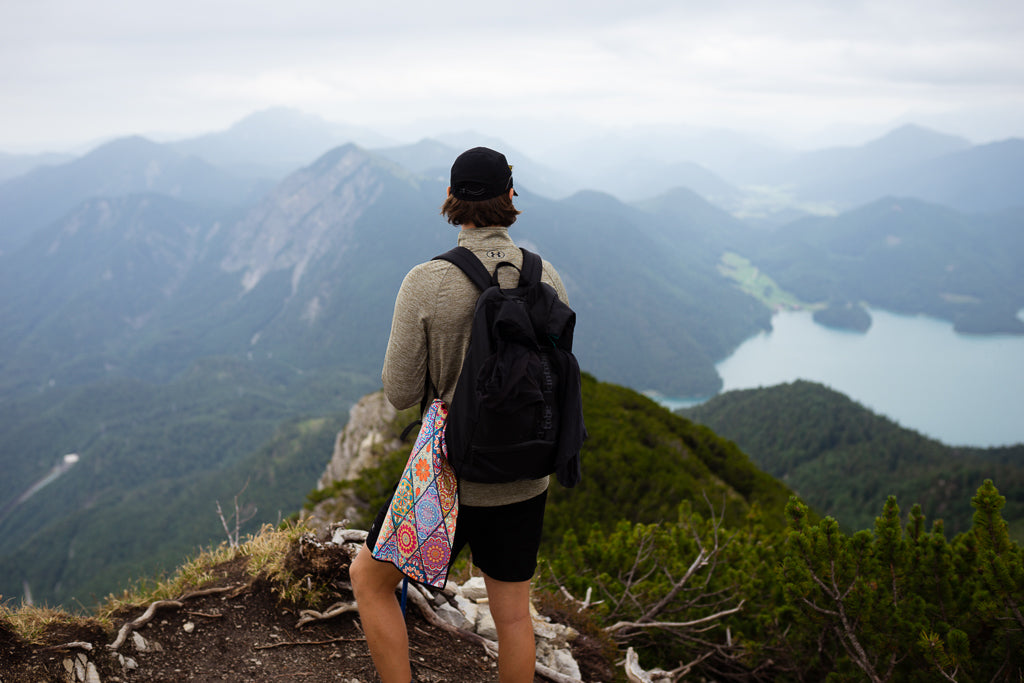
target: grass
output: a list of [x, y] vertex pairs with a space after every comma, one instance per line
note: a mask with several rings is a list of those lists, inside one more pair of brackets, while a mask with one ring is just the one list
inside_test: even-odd
[[300, 524], [289, 524], [277, 529], [267, 524], [235, 549], [226, 543], [203, 551], [183, 564], [173, 576], [156, 579], [142, 579], [118, 595], [110, 594], [92, 617], [75, 615], [63, 610], [49, 607], [23, 604], [14, 607], [0, 601], [0, 620], [27, 643], [44, 644], [44, 636], [64, 625], [71, 626], [96, 625], [111, 634], [115, 629], [115, 615], [160, 600], [174, 599], [209, 585], [223, 577], [215, 570], [234, 561], [245, 560], [245, 574], [251, 577], [265, 576], [282, 600], [298, 603], [316, 603], [326, 594], [321, 586], [292, 574], [287, 565], [290, 550], [309, 529]]
[[763, 273], [746, 258], [733, 252], [725, 252], [722, 256], [717, 271], [736, 282], [739, 287], [746, 293], [754, 297], [773, 310], [786, 309], [812, 309], [824, 307], [819, 304], [810, 304], [802, 301], [792, 294], [779, 287], [770, 277]]
[[105, 630], [110, 630], [110, 623], [101, 619], [73, 615], [63, 610], [43, 606], [25, 605], [13, 608], [4, 603], [0, 603], [0, 621], [27, 642], [35, 644], [42, 644], [45, 634], [58, 629], [62, 626], [79, 626], [87, 623], [96, 624]]

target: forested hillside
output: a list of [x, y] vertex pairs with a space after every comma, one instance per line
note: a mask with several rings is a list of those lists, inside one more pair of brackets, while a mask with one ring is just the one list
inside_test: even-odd
[[[1019, 545], [1009, 538], [1002, 515], [1006, 498], [987, 480], [956, 502], [974, 513], [964, 532], [948, 539], [945, 526], [921, 507], [889, 497], [876, 509], [866, 530], [847, 533], [831, 517], [821, 518], [795, 496], [783, 504], [787, 488], [757, 470], [740, 449], [708, 429], [666, 411], [635, 392], [585, 376], [583, 381], [585, 416], [591, 436], [583, 451], [584, 480], [576, 489], [551, 488], [537, 586], [547, 603], [592, 624], [621, 648], [636, 647], [644, 666], [720, 680], [755, 681], [810, 681], [838, 674], [839, 680], [930, 681], [957, 674], [957, 680], [1011, 680], [1024, 666], [1019, 605], [1024, 597], [1024, 562]], [[409, 453], [400, 447], [356, 480], [311, 494], [311, 504], [349, 490], [363, 501], [363, 527], [386, 499]], [[387, 429], [398, 430], [404, 421], [400, 416]]]
[[[98, 386], [58, 389], [51, 394], [8, 403], [0, 418], [0, 429], [6, 436], [0, 451], [9, 465], [0, 479], [0, 498], [7, 503], [0, 513], [0, 596], [20, 596], [27, 589], [39, 603], [89, 606], [132, 578], [167, 571], [200, 546], [223, 539], [224, 533], [215, 505], [219, 500], [227, 516], [233, 514], [234, 495], [245, 490], [240, 499], [257, 507], [245, 530], [292, 515], [322, 472], [349, 403], [368, 388], [340, 374], [294, 379], [284, 372], [274, 382], [235, 360], [219, 359], [199, 363], [174, 383], [157, 386], [137, 381], [113, 381]], [[78, 453], [79, 463], [17, 506], [18, 482], [37, 478], [37, 460], [24, 454]], [[38, 458], [50, 468], [59, 457]]]
[[762, 469], [783, 481], [815, 510], [834, 517], [847, 531], [870, 528], [879, 510], [891, 494], [905, 504], [919, 503], [930, 518], [943, 518], [946, 529], [955, 534], [970, 528], [972, 511], [967, 501], [984, 480], [991, 479], [1007, 497], [1004, 513], [1014, 538], [1024, 539], [1024, 445], [986, 449], [947, 446], [875, 414], [840, 393], [816, 383], [800, 381], [768, 388], [726, 392], [699, 406], [679, 411], [736, 443]]
[[[676, 415], [634, 390], [600, 381], [585, 373], [582, 382], [584, 414], [589, 436], [583, 447], [583, 481], [575, 489], [564, 489], [553, 482], [549, 494], [549, 513], [545, 526], [545, 547], [556, 548], [567, 531], [585, 533], [594, 525], [607, 530], [624, 521], [632, 523], [656, 523], [677, 518], [680, 502], [691, 501], [696, 506], [706, 506], [705, 499], [720, 510], [728, 524], [739, 525], [756, 509], [767, 527], [778, 531], [785, 524], [782, 511], [791, 492], [782, 484], [758, 469], [734, 444], [715, 435], [712, 431]], [[352, 488], [362, 502], [365, 516], [358, 522], [368, 526], [380, 505], [387, 501], [409, 454], [407, 447], [389, 453], [376, 468], [366, 471], [355, 483], [337, 482], [334, 490]], [[318, 501], [332, 495], [332, 490], [311, 493], [311, 499]], [[400, 419], [391, 429], [400, 431], [404, 424]]]

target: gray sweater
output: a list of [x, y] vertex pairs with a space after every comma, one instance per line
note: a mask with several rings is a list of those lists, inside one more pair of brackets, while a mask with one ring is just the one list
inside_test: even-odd
[[[404, 279], [396, 300], [392, 326], [384, 363], [382, 378], [386, 396], [396, 408], [403, 409], [419, 404], [423, 397], [428, 373], [441, 398], [450, 405], [468, 345], [475, 303], [480, 293], [458, 267], [445, 260], [425, 262], [413, 268]], [[542, 493], [548, 487], [548, 477], [504, 484], [488, 484], [460, 481], [460, 503], [471, 506], [497, 506], [523, 501]], [[503, 260], [522, 266], [522, 253], [509, 236], [507, 228], [464, 228], [459, 232], [458, 244], [474, 252], [490, 272]], [[552, 286], [561, 300], [568, 305], [568, 297], [558, 274], [546, 260], [543, 264], [542, 280]], [[505, 267], [498, 273], [502, 288], [516, 287], [519, 271]]]

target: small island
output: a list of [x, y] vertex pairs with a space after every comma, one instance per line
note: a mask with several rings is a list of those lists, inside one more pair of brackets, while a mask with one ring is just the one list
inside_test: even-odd
[[813, 313], [813, 320], [817, 323], [824, 326], [837, 329], [865, 333], [870, 329], [872, 322], [871, 316], [864, 306], [858, 303], [833, 300], [824, 308], [817, 310]]

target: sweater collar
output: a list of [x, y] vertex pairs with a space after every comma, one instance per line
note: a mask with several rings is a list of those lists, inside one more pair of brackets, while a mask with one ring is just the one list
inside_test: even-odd
[[458, 244], [471, 250], [490, 249], [501, 247], [510, 247], [515, 246], [508, 233], [508, 229], [503, 227], [484, 227], [459, 230]]

